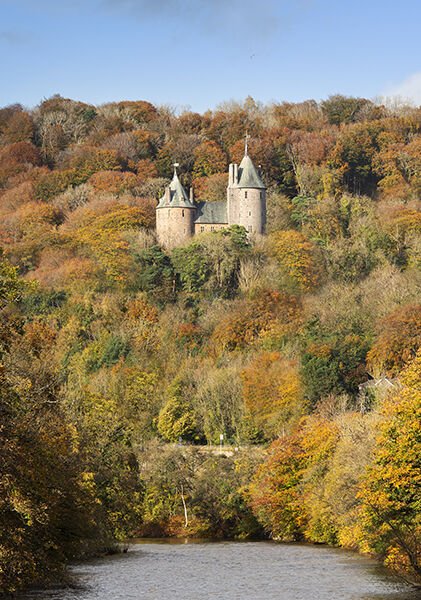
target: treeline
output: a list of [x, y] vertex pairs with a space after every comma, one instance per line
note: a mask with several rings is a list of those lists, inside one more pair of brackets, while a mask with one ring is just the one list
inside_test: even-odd
[[[1, 434], [0, 439], [0, 583], [5, 591], [57, 577], [69, 559], [107, 551], [131, 535], [271, 536], [283, 540], [304, 540], [341, 545], [376, 553], [401, 572], [420, 578], [420, 342], [421, 338], [420, 263], [421, 108], [378, 106], [364, 99], [335, 96], [321, 103], [259, 105], [249, 98], [244, 104], [227, 103], [214, 112], [181, 114], [143, 102], [122, 102], [96, 107], [56, 96], [28, 112], [18, 105], [0, 109], [0, 317]], [[265, 174], [268, 190], [268, 236], [250, 240], [240, 226], [201, 236], [169, 253], [156, 244], [154, 225], [156, 200], [168, 182], [176, 159], [186, 185], [192, 184], [198, 199], [224, 199], [229, 161], [242, 159], [244, 130], [250, 132], [249, 153]], [[202, 449], [219, 443], [221, 433], [233, 449], [229, 456]]]

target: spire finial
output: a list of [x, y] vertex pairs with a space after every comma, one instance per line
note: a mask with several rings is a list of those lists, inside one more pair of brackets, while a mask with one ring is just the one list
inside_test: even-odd
[[248, 141], [250, 137], [248, 133], [248, 131], [246, 131], [245, 138], [245, 156], [248, 156]]
[[174, 175], [177, 175], [177, 167], [179, 167], [179, 163], [178, 162], [174, 162], [176, 163], [173, 163], [174, 171]]

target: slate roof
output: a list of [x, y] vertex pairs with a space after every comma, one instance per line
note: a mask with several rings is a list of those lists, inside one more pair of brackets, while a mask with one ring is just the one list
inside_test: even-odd
[[218, 202], [200, 202], [196, 204], [197, 209], [196, 214], [195, 223], [228, 224], [227, 209], [227, 201], [220, 201]]
[[189, 197], [181, 183], [179, 179], [177, 173], [175, 168], [173, 178], [169, 186], [170, 190], [170, 201], [168, 205], [166, 202], [166, 194], [163, 195], [158, 204], [156, 208], [172, 207], [195, 208], [195, 205], [190, 201]]
[[263, 182], [250, 157], [246, 154], [242, 160], [239, 166], [238, 171], [238, 182], [235, 187], [244, 188], [250, 188], [265, 189]]

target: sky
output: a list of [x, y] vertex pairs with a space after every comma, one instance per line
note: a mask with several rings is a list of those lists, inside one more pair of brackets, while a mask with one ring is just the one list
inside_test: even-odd
[[54, 94], [95, 104], [113, 101], [144, 99], [158, 105], [169, 105], [179, 111], [187, 109], [202, 112], [230, 100], [242, 101], [248, 96], [264, 103], [326, 98], [336, 93], [373, 99], [385, 96], [396, 97], [421, 105], [421, 0], [0, 0], [0, 106], [18, 102], [29, 108]]

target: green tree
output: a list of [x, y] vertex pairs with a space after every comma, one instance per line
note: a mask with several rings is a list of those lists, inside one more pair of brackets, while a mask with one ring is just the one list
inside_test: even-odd
[[211, 271], [209, 260], [200, 241], [195, 241], [187, 246], [174, 249], [171, 256], [171, 260], [175, 271], [179, 279], [182, 290], [188, 293], [196, 293], [200, 291], [209, 278]]
[[152, 300], [158, 304], [164, 304], [174, 298], [175, 276], [171, 260], [167, 254], [159, 246], [153, 246], [140, 252], [136, 256], [136, 262], [139, 266], [139, 272], [137, 276], [136, 283], [141, 291], [145, 291]]
[[330, 124], [339, 125], [343, 123], [347, 124], [357, 121], [360, 113], [366, 106], [372, 104], [369, 100], [362, 98], [349, 97], [337, 94], [329, 97], [328, 99], [321, 102], [321, 107]]
[[301, 374], [304, 386], [305, 396], [313, 405], [321, 398], [330, 394], [348, 393], [355, 396], [358, 391], [358, 385], [366, 380], [366, 358], [369, 348], [369, 339], [363, 335], [348, 330], [337, 333], [322, 330], [317, 323], [309, 323], [307, 330], [308, 340], [301, 358]]
[[195, 442], [201, 441], [203, 437], [202, 431], [189, 397], [189, 391], [182, 379], [177, 378], [171, 385], [168, 391], [168, 399], [161, 411], [158, 420], [158, 431], [165, 440], [172, 442], [176, 442], [180, 440]]

